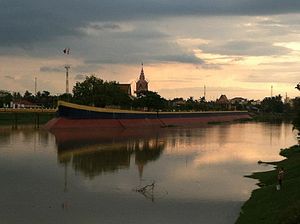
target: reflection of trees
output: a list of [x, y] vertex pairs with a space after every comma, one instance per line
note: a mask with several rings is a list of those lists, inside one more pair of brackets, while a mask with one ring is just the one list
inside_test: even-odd
[[80, 171], [86, 176], [91, 178], [100, 174], [107, 172], [113, 172], [120, 169], [127, 168], [130, 166], [130, 152], [125, 149], [118, 149], [109, 151], [105, 150], [88, 153], [77, 154], [73, 156], [72, 161], [72, 166], [76, 171]]
[[48, 132], [30, 127], [25, 126], [12, 129], [12, 128], [8, 126], [5, 126], [0, 128], [0, 144], [6, 145], [16, 141], [17, 139], [20, 140], [20, 139], [24, 142], [28, 143], [30, 144], [26, 144], [26, 148], [30, 148], [32, 142], [34, 146], [34, 148], [39, 144], [44, 144], [46, 147], [49, 143], [49, 136], [50, 136]]
[[139, 147], [135, 149], [135, 163], [138, 167], [139, 175], [141, 179], [143, 175], [143, 170], [145, 165], [149, 162], [157, 160], [160, 156], [165, 146], [165, 143], [163, 142], [158, 142], [160, 141], [156, 138], [155, 140], [151, 141], [146, 141], [140, 142]]
[[[145, 139], [129, 139], [118, 142], [105, 142], [96, 143], [94, 142], [90, 144], [79, 144], [77, 149], [74, 144], [68, 151], [62, 141], [58, 143], [58, 159], [59, 163], [64, 164], [71, 163], [75, 171], [83, 173], [84, 176], [91, 178], [109, 172], [115, 172], [121, 169], [127, 169], [130, 167], [131, 157], [133, 154], [135, 157], [135, 163], [138, 167], [141, 176], [142, 174], [143, 166], [147, 164], [148, 162], [157, 160], [160, 156], [165, 146], [164, 142], [158, 140], [158, 138], [154, 139], [149, 138]], [[70, 146], [69, 140], [66, 145]]]
[[10, 142], [11, 130], [8, 131], [4, 130], [0, 130], [0, 145], [8, 145]]
[[143, 141], [143, 144], [139, 147], [135, 149], [135, 160], [136, 164], [142, 164], [144, 165], [149, 162], [157, 160], [160, 156], [165, 146], [166, 145], [162, 142], [158, 142], [158, 139], [155, 140], [157, 141]]

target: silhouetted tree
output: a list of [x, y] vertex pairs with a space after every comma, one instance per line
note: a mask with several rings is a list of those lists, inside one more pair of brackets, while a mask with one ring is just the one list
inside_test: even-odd
[[3, 90], [0, 90], [0, 107], [4, 107], [4, 106], [8, 107], [13, 98], [12, 94], [7, 91]]
[[299, 90], [300, 92], [300, 83], [298, 83], [295, 88]]
[[264, 98], [264, 99], [261, 103], [261, 109], [263, 112], [272, 113], [282, 113], [284, 109], [284, 104], [283, 104], [281, 95], [277, 95], [279, 96], [272, 97], [268, 97]]
[[[293, 124], [296, 129], [300, 130], [300, 97], [296, 97], [296, 98], [292, 100], [292, 110], [295, 115], [293, 120]], [[299, 90], [300, 92], [300, 84], [299, 82], [295, 88]]]
[[139, 97], [135, 99], [133, 103], [134, 107], [139, 108], [148, 108], [148, 110], [154, 110], [165, 109], [167, 106], [167, 100], [163, 98], [156, 92], [148, 91], [144, 91]]
[[30, 92], [27, 90], [26, 90], [23, 96], [23, 99], [29, 101], [29, 102], [33, 102], [34, 101], [34, 97], [31, 92]]
[[13, 95], [13, 99], [14, 101], [22, 99], [22, 94], [21, 96], [20, 92], [14, 92]]
[[87, 76], [83, 82], [77, 82], [73, 89], [73, 101], [80, 104], [104, 107], [108, 105], [126, 106], [130, 106], [131, 100], [128, 95], [122, 91], [118, 85], [118, 83], [114, 81], [108, 82], [98, 78], [92, 75], [93, 76]]

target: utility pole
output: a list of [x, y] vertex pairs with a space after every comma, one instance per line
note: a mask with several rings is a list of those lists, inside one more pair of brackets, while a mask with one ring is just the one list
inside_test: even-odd
[[37, 94], [37, 77], [35, 77], [35, 97]]
[[271, 85], [271, 99], [273, 96], [273, 85]]
[[204, 98], [206, 101], [206, 85], [204, 85]]
[[68, 95], [69, 91], [69, 73], [70, 65], [65, 65], [66, 73], [66, 92]]
[[[65, 66], [66, 72], [66, 94], [69, 94], [69, 70], [71, 66], [67, 63]], [[64, 48], [63, 51], [64, 55], [68, 56], [70, 53], [70, 48]]]

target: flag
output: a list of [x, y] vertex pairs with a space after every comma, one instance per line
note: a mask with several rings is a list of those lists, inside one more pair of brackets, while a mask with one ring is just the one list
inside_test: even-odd
[[64, 48], [63, 51], [63, 53], [69, 55], [70, 53], [70, 48]]

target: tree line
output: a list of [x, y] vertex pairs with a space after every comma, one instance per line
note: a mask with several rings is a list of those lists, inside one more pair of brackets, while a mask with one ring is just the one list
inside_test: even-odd
[[203, 97], [199, 97], [199, 99], [194, 99], [192, 96], [187, 99], [179, 98], [168, 100], [160, 96], [157, 92], [149, 91], [139, 93], [136, 97], [129, 96], [127, 93], [122, 90], [116, 81], [105, 81], [92, 75], [93, 76], [86, 76], [85, 80], [81, 82], [77, 82], [73, 88], [72, 94], [67, 94], [53, 95], [48, 91], [37, 92], [35, 95], [26, 90], [23, 95], [18, 92], [11, 93], [7, 91], [0, 91], [0, 107], [9, 106], [12, 101], [18, 102], [24, 100], [42, 107], [49, 108], [56, 108], [58, 100], [62, 100], [84, 105], [100, 107], [116, 107], [124, 109], [134, 109], [155, 111], [159, 110], [170, 111], [200, 111], [223, 110], [246, 110], [255, 112], [270, 113], [289, 113], [300, 110], [300, 99], [298, 98], [293, 99], [291, 103], [284, 103], [280, 95], [272, 97], [266, 97], [260, 104], [254, 105], [252, 100], [241, 103], [220, 103], [216, 101], [208, 101]]

